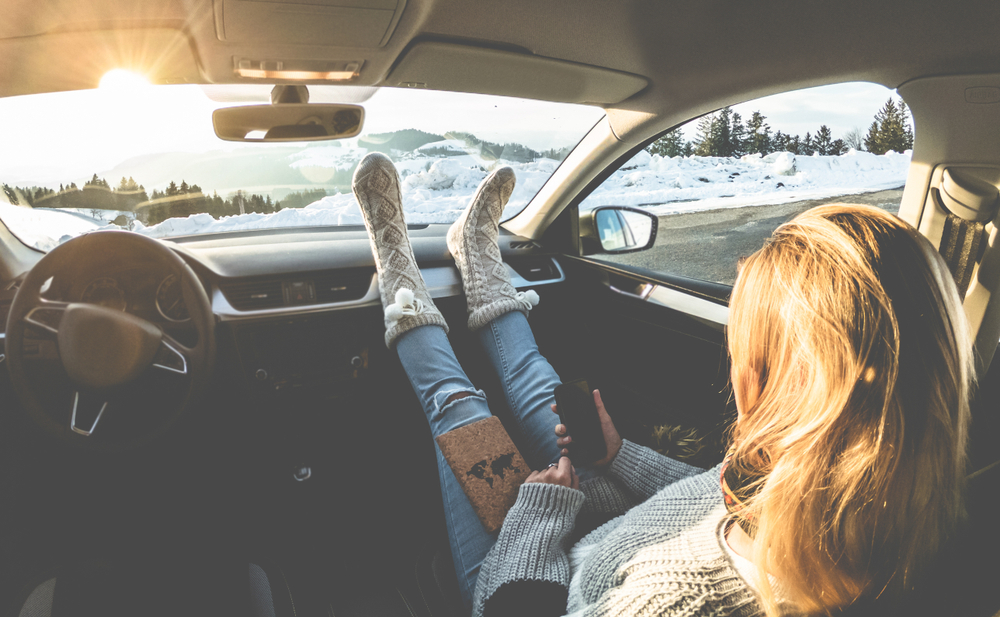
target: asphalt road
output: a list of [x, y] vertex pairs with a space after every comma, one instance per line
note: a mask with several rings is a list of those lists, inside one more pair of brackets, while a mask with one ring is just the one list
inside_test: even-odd
[[903, 191], [902, 187], [895, 189], [816, 200], [808, 200], [783, 204], [722, 209], [660, 216], [656, 242], [649, 250], [631, 254], [594, 256], [603, 260], [732, 285], [735, 278], [737, 260], [758, 250], [776, 227], [803, 211], [815, 206], [831, 203], [858, 203], [876, 206], [894, 214], [898, 211]]

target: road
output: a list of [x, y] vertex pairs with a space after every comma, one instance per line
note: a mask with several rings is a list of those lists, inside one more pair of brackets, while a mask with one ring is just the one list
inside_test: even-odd
[[735, 278], [735, 269], [738, 258], [751, 254], [760, 248], [776, 227], [803, 211], [815, 206], [831, 203], [856, 203], [872, 205], [893, 213], [897, 213], [903, 192], [901, 188], [815, 200], [807, 200], [782, 204], [722, 209], [682, 214], [660, 216], [657, 237], [654, 246], [645, 251], [623, 255], [601, 255], [599, 259], [700, 279], [732, 284]]

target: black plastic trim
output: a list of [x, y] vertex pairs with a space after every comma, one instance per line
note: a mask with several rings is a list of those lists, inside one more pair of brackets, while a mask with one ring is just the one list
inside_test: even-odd
[[627, 276], [687, 293], [693, 296], [707, 300], [728, 307], [732, 286], [675, 275], [667, 274], [643, 268], [621, 265], [587, 258], [568, 255], [562, 255], [560, 257], [599, 268], [614, 273]]

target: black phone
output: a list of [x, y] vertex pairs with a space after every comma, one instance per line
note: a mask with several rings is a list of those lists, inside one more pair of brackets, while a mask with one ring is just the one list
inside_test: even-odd
[[592, 389], [586, 379], [579, 379], [556, 386], [554, 393], [560, 422], [566, 426], [572, 441], [568, 446], [569, 456], [575, 466], [587, 466], [605, 457], [607, 453], [606, 445]]

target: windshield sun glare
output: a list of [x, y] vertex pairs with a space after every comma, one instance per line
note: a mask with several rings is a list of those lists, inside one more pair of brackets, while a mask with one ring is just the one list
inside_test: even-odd
[[0, 219], [25, 243], [44, 252], [73, 236], [104, 228], [123, 228], [158, 237], [274, 228], [363, 224], [350, 184], [354, 169], [367, 152], [380, 151], [391, 157], [399, 169], [407, 221], [412, 224], [453, 223], [488, 172], [505, 165], [514, 168], [518, 183], [503, 216], [512, 217], [529, 202], [570, 151], [604, 114], [600, 108], [492, 96], [403, 89], [310, 87], [311, 102], [352, 102], [365, 107], [365, 127], [358, 137], [335, 141], [268, 143], [224, 143], [213, 132], [212, 111], [224, 106], [269, 103], [271, 86], [150, 86], [141, 75], [122, 70], [107, 72], [97, 90], [33, 95], [0, 99], [4, 134], [19, 147], [1, 152], [3, 194], [0, 198]]

